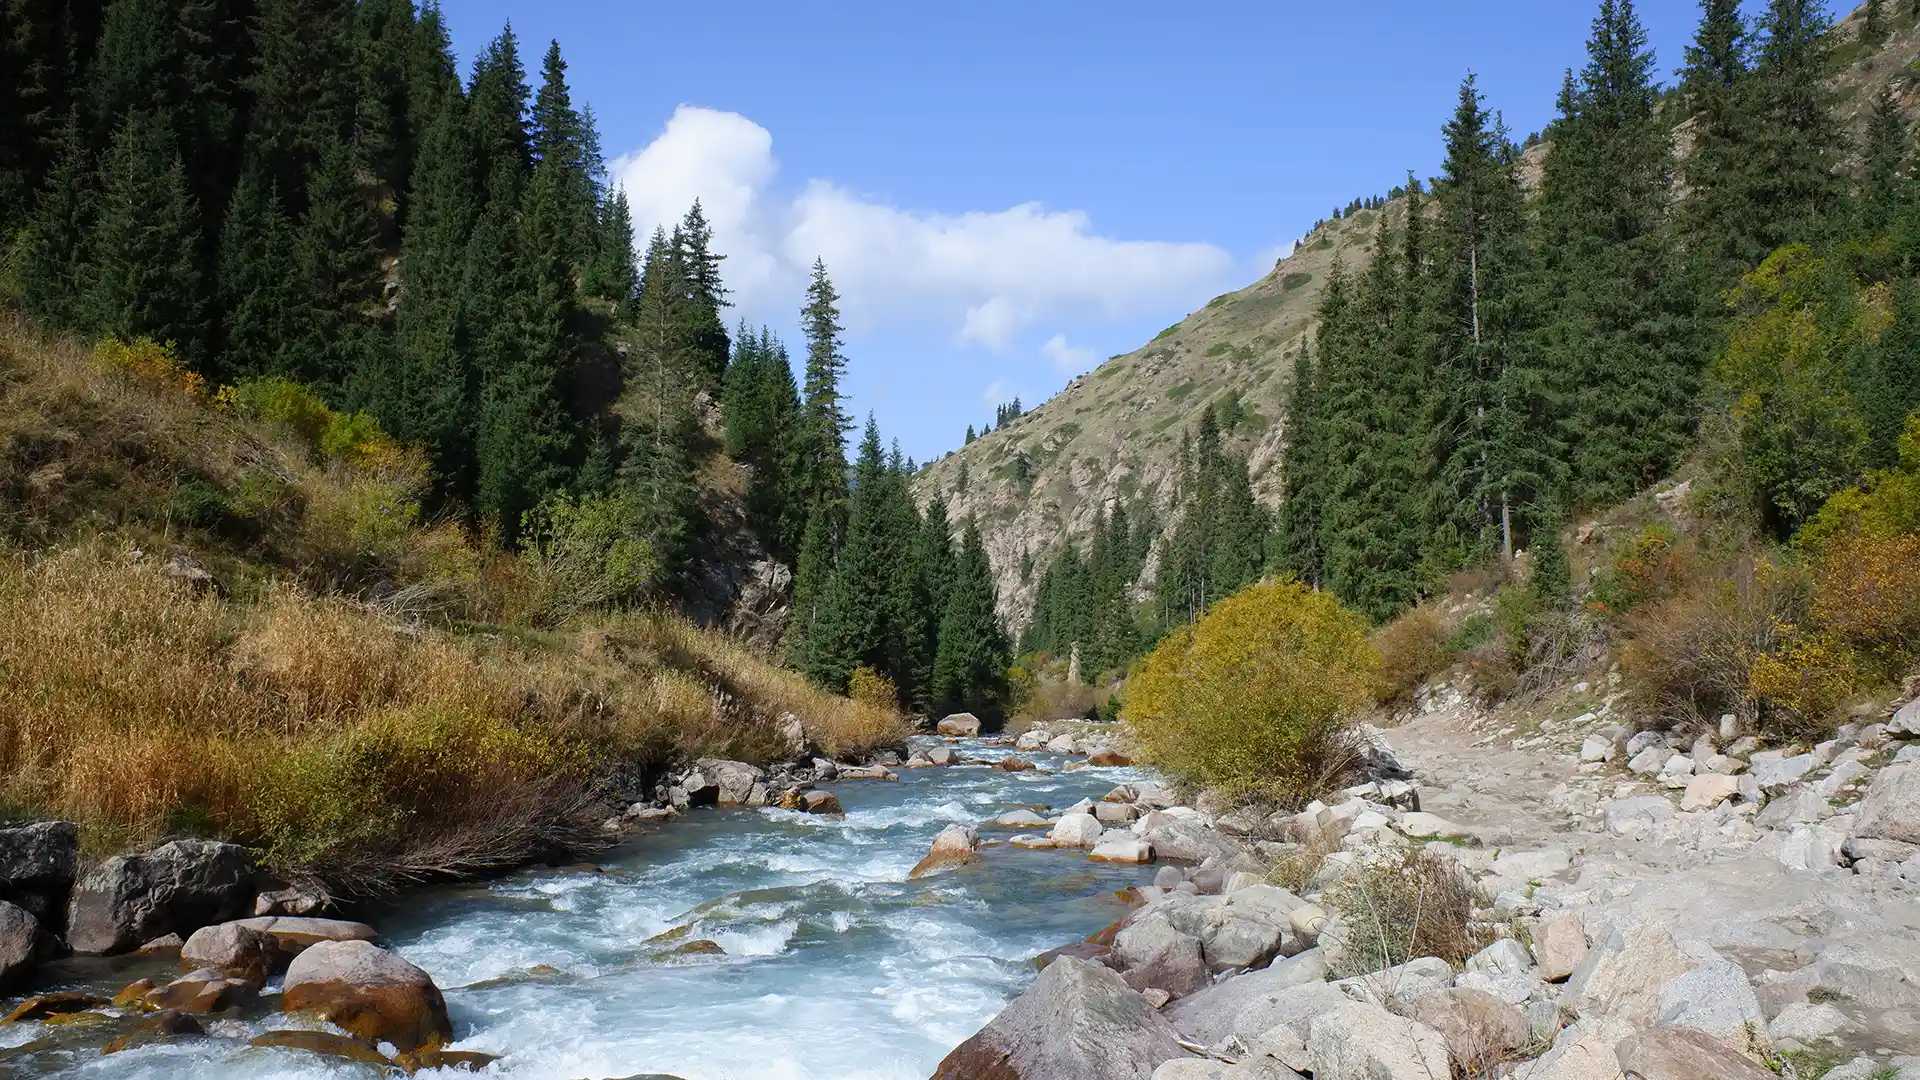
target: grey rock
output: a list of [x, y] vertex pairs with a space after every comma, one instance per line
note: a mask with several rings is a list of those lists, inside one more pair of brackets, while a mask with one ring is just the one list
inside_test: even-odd
[[[750, 806], [757, 785], [761, 785], [766, 775], [764, 770], [744, 762], [710, 758], [703, 758], [695, 762], [695, 771], [711, 789], [713, 803], [724, 806]], [[686, 786], [695, 803], [702, 803], [707, 788], [688, 781]], [[764, 788], [762, 788], [762, 802], [764, 805]]]
[[1444, 1038], [1429, 1026], [1393, 1014], [1375, 1003], [1351, 1002], [1313, 1018], [1306, 1041], [1312, 1061], [1311, 1075], [1317, 1080], [1394, 1080], [1419, 1077], [1450, 1077], [1452, 1068]]
[[1768, 828], [1781, 828], [1820, 821], [1831, 815], [1831, 808], [1827, 798], [1813, 788], [1802, 786], [1793, 789], [1768, 803], [1755, 817], [1755, 825]]
[[0, 901], [0, 993], [17, 984], [30, 974], [36, 963], [47, 950], [48, 940], [38, 919], [25, 909], [5, 901]]
[[1920, 697], [1902, 705], [1895, 713], [1887, 725], [1887, 731], [1894, 735], [1908, 737], [1920, 737]]
[[253, 863], [245, 848], [211, 841], [178, 840], [146, 853], [111, 857], [83, 877], [74, 888], [68, 911], [68, 945], [79, 953], [122, 953], [170, 932], [185, 935], [201, 927], [247, 914], [255, 896]]
[[1561, 982], [1570, 977], [1585, 959], [1588, 951], [1588, 944], [1583, 926], [1578, 916], [1569, 911], [1544, 921], [1535, 928], [1533, 936], [1535, 953], [1538, 961], [1541, 977], [1548, 982]]
[[1208, 971], [1199, 938], [1179, 930], [1166, 917], [1150, 916], [1135, 921], [1120, 931], [1114, 942], [1111, 959], [1123, 974], [1128, 985], [1136, 989], [1159, 988], [1177, 997], [1189, 994], [1208, 983]]
[[1880, 771], [1871, 782], [1866, 795], [1857, 806], [1852, 835], [1856, 838], [1888, 840], [1906, 844], [1920, 844], [1920, 764], [1893, 765]]
[[1794, 1002], [1787, 1005], [1767, 1026], [1767, 1033], [1776, 1042], [1793, 1041], [1803, 1044], [1810, 1044], [1831, 1038], [1851, 1025], [1848, 1016], [1832, 1005], [1825, 1003]]
[[1137, 1080], [1146, 1080], [1165, 1062], [1189, 1057], [1168, 1020], [1152, 1008], [1115, 973], [1097, 964], [1064, 956], [1048, 966], [1032, 985], [984, 1028], [941, 1061], [931, 1080]]
[[1782, 751], [1763, 751], [1752, 755], [1750, 759], [1750, 773], [1763, 791], [1769, 794], [1778, 793], [1804, 777], [1816, 767], [1818, 763], [1812, 754], [1788, 756]]
[[1624, 836], [1648, 832], [1671, 821], [1676, 813], [1670, 800], [1656, 795], [1646, 795], [1614, 799], [1604, 805], [1603, 814], [1606, 828], [1611, 833]]
[[63, 922], [65, 905], [76, 876], [78, 861], [78, 832], [74, 822], [50, 821], [0, 830], [0, 898], [30, 912], [49, 932], [58, 932]]
[[1740, 1053], [1730, 1045], [1698, 1031], [1665, 1027], [1629, 1036], [1616, 1045], [1616, 1059], [1625, 1080], [1699, 1080], [1709, 1077], [1719, 1080], [1775, 1080], [1774, 1074]]
[[1470, 989], [1451, 988], [1432, 991], [1413, 1000], [1404, 1012], [1407, 1017], [1440, 1033], [1454, 1067], [1467, 1076], [1480, 1075], [1499, 1063], [1509, 1059], [1529, 1042], [1531, 1032], [1527, 1018], [1519, 1009], [1488, 994]]
[[1220, 1045], [1232, 1038], [1246, 1042], [1277, 1025], [1291, 1024], [1302, 1042], [1312, 1015], [1351, 1000], [1324, 980], [1327, 971], [1323, 955], [1315, 949], [1265, 968], [1220, 981], [1174, 1003], [1166, 1013], [1175, 1026], [1192, 1041], [1209, 1046]]
[[1432, 957], [1424, 957], [1367, 974], [1338, 980], [1332, 984], [1350, 999], [1382, 1005], [1392, 1002], [1410, 1000], [1428, 991], [1449, 986], [1454, 978], [1454, 971], [1445, 961]]
[[1466, 965], [1467, 971], [1495, 975], [1515, 975], [1530, 972], [1534, 965], [1533, 960], [1524, 946], [1511, 938], [1502, 938], [1468, 959]]
[[1582, 745], [1579, 756], [1583, 763], [1605, 762], [1612, 760], [1619, 748], [1611, 738], [1597, 734], [1586, 737]]

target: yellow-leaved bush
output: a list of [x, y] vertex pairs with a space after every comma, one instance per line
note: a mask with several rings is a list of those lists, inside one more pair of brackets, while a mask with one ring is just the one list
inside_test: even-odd
[[1123, 715], [1148, 759], [1178, 781], [1216, 789], [1230, 798], [1293, 802], [1308, 799], [1338, 784], [1352, 763], [1355, 751], [1354, 717], [1372, 702], [1381, 667], [1364, 619], [1329, 596], [1290, 579], [1259, 583], [1215, 605], [1199, 621], [1168, 636], [1143, 662], [1128, 686]]

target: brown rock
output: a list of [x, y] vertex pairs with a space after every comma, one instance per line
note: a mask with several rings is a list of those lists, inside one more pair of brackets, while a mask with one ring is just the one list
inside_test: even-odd
[[1084, 941], [1064, 946], [1041, 953], [1034, 957], [1031, 962], [1036, 971], [1043, 970], [1054, 961], [1062, 957], [1066, 957], [1097, 962], [1103, 960], [1111, 951], [1108, 946]]
[[123, 987], [112, 999], [111, 1004], [118, 1008], [133, 1010], [147, 1009], [146, 998], [158, 988], [158, 984], [152, 978], [142, 978]]
[[283, 986], [282, 1007], [287, 1012], [312, 1012], [365, 1039], [389, 1042], [404, 1052], [438, 1041], [445, 1042], [452, 1036], [443, 995], [425, 972], [393, 953], [363, 941], [327, 941], [312, 946], [295, 958], [288, 970]]
[[397, 1062], [410, 1073], [426, 1069], [446, 1069], [475, 1072], [481, 1071], [497, 1060], [496, 1056], [474, 1051], [453, 1051], [434, 1048], [424, 1048], [416, 1052], [401, 1054]]
[[1009, 755], [998, 760], [995, 764], [995, 768], [1008, 772], [1021, 772], [1034, 770], [1036, 766], [1030, 761], [1015, 755]]
[[203, 1015], [216, 1013], [239, 1007], [253, 1000], [264, 981], [256, 982], [247, 978], [234, 978], [217, 968], [205, 968], [190, 973], [147, 994], [144, 1003], [147, 1008], [158, 1010], [174, 1010]]
[[56, 992], [31, 997], [22, 1002], [1, 1019], [0, 1023], [9, 1023], [42, 1020], [60, 1014], [84, 1011], [108, 1003], [105, 999], [83, 992]]
[[946, 717], [939, 722], [936, 728], [938, 734], [950, 737], [977, 737], [981, 730], [981, 721], [971, 713], [956, 713]]
[[1122, 753], [1110, 749], [1096, 752], [1088, 757], [1088, 764], [1097, 767], [1131, 767], [1134, 763], [1133, 759]]
[[1422, 994], [1405, 1010], [1408, 1018], [1435, 1030], [1442, 1036], [1454, 1066], [1469, 1075], [1480, 1075], [1526, 1046], [1530, 1038], [1529, 1024], [1520, 1010], [1485, 992], [1470, 989], [1446, 988]]
[[670, 955], [683, 956], [718, 955], [722, 956], [726, 955], [724, 948], [717, 943], [708, 939], [697, 939], [687, 942], [672, 950]]
[[[372, 926], [360, 922], [338, 919], [290, 916], [266, 916], [236, 920], [238, 925], [270, 936], [288, 960], [316, 944], [329, 941], [375, 941], [378, 935]], [[592, 872], [602, 872], [596, 866]]]
[[105, 1056], [138, 1046], [184, 1037], [202, 1036], [206, 1033], [203, 1027], [193, 1016], [177, 1010], [164, 1010], [142, 1018], [125, 1032], [106, 1044], [100, 1052]]
[[180, 963], [182, 970], [216, 969], [230, 976], [263, 985], [269, 975], [284, 965], [285, 960], [275, 938], [237, 921], [200, 928], [188, 938], [181, 950]]
[[292, 1049], [384, 1067], [395, 1064], [366, 1044], [346, 1036], [327, 1032], [300, 1030], [279, 1030], [265, 1033], [252, 1039], [249, 1044], [254, 1047]]
[[177, 955], [184, 946], [184, 941], [178, 933], [167, 933], [144, 943], [135, 950], [135, 954], [146, 956], [173, 954]]
[[1737, 1050], [1701, 1032], [1690, 1029], [1663, 1027], [1637, 1034], [1622, 1040], [1616, 1045], [1616, 1055], [1625, 1080], [1699, 1080], [1710, 1077], [1714, 1080], [1775, 1080], [1772, 1073], [1756, 1064]]
[[831, 793], [814, 790], [809, 790], [800, 796], [800, 810], [811, 814], [834, 815], [844, 814], [843, 806], [836, 796]]
[[1538, 925], [1534, 932], [1534, 950], [1542, 978], [1549, 982], [1560, 982], [1568, 979], [1585, 959], [1589, 948], [1582, 923], [1577, 915], [1567, 911]]
[[910, 879], [970, 862], [977, 858], [978, 838], [977, 833], [971, 826], [949, 825], [934, 840], [927, 854], [910, 872]]

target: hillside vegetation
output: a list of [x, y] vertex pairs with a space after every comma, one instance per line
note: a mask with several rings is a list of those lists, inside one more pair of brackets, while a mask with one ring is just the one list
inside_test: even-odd
[[857, 756], [903, 737], [904, 719], [887, 703], [858, 704], [823, 692], [739, 644], [660, 611], [575, 617], [583, 560], [604, 573], [606, 552], [592, 529], [564, 529], [520, 555], [488, 549], [457, 526], [423, 520], [421, 463], [364, 417], [334, 414], [287, 383], [209, 389], [152, 343], [83, 345], [8, 319], [0, 337], [0, 643], [0, 807], [13, 813], [78, 820], [90, 848], [106, 851], [186, 831], [256, 844], [278, 871], [358, 893], [443, 874], [471, 873], [590, 843], [611, 799], [650, 790], [650, 776], [671, 762], [708, 754], [763, 763], [792, 756], [780, 722], [793, 713], [821, 752]]
[[[1336, 254], [1352, 280], [1366, 273], [1383, 218], [1396, 233], [1406, 218], [1403, 196], [1375, 210], [1367, 199], [1314, 229], [1258, 283], [1217, 298], [1131, 353], [1114, 357], [1048, 401], [929, 466], [917, 481], [921, 496], [942, 495], [955, 518], [971, 513], [979, 523], [994, 567], [1002, 611], [1016, 630], [1026, 624], [1043, 581], [1040, 572], [1056, 555], [1063, 537], [1078, 543], [1084, 557], [1105, 514], [1125, 506], [1137, 522], [1150, 511], [1169, 526], [1177, 516], [1182, 432], [1195, 430], [1203, 414], [1226, 403], [1236, 422], [1222, 435], [1230, 452], [1245, 459], [1255, 497], [1271, 511], [1284, 501], [1285, 416], [1292, 392], [1295, 352], [1317, 332], [1324, 295]], [[1847, 136], [1835, 157], [1859, 170], [1876, 98], [1885, 90], [1894, 111], [1907, 121], [1920, 114], [1920, 86], [1912, 67], [1920, 58], [1920, 31], [1902, 5], [1888, 3], [1879, 32], [1862, 41], [1865, 6], [1831, 29], [1825, 78], [1835, 133]], [[1675, 106], [1686, 99], [1668, 92], [1660, 104], [1678, 159], [1688, 159], [1698, 141], [1698, 123]], [[1525, 189], [1537, 194], [1554, 133], [1517, 151], [1516, 175]], [[1680, 66], [1678, 54], [1659, 57], [1662, 70]], [[1684, 193], [1684, 178], [1674, 171], [1675, 192]]]

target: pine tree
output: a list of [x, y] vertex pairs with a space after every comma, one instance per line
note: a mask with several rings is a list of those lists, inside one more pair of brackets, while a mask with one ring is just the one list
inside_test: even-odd
[[1828, 19], [1819, 0], [1770, 0], [1760, 24], [1762, 36], [1748, 93], [1747, 119], [1753, 126], [1750, 166], [1753, 178], [1752, 216], [1747, 223], [1749, 265], [1788, 241], [1816, 236], [1830, 221], [1843, 191], [1837, 166], [1843, 156], [1844, 139], [1833, 117], [1828, 81], [1833, 69]]
[[[353, 143], [379, 185], [389, 191], [398, 203], [405, 200], [410, 190], [410, 172], [417, 136], [425, 127], [415, 128], [412, 78], [417, 30], [412, 0], [360, 0], [356, 10], [352, 38], [354, 71], [358, 79], [353, 126]], [[431, 117], [418, 118], [424, 125]]]
[[638, 269], [634, 253], [635, 236], [630, 207], [624, 190], [615, 189], [603, 200], [596, 216], [596, 231], [587, 268], [582, 280], [582, 292], [612, 302], [618, 318], [631, 303], [638, 287]]
[[813, 653], [816, 643], [831, 636], [821, 624], [827, 597], [829, 586], [835, 575], [837, 541], [832, 514], [824, 507], [812, 506], [804, 514], [804, 535], [799, 545], [795, 564], [792, 615], [787, 627], [785, 645], [789, 663], [804, 673], [840, 666], [835, 657], [816, 658]]
[[917, 595], [921, 640], [918, 653], [921, 667], [914, 681], [920, 692], [915, 697], [915, 705], [930, 706], [932, 667], [936, 655], [940, 626], [957, 570], [957, 561], [953, 545], [953, 532], [945, 501], [937, 495], [930, 499], [920, 520], [914, 563], [920, 577]]
[[543, 61], [542, 82], [532, 105], [530, 140], [535, 165], [554, 165], [556, 213], [567, 225], [563, 231], [564, 253], [568, 267], [583, 268], [587, 265], [596, 241], [596, 211], [600, 198], [594, 171], [599, 167], [597, 148], [589, 152], [590, 144], [597, 146], [597, 138], [589, 135], [589, 120], [573, 106], [566, 78], [567, 67], [557, 41], [551, 43]]
[[301, 316], [306, 300], [295, 256], [294, 229], [275, 191], [252, 176], [243, 177], [231, 197], [220, 236], [218, 292], [225, 334], [220, 370], [228, 376], [286, 374], [295, 368], [294, 350], [306, 326]]
[[78, 121], [84, 85], [83, 70], [100, 30], [102, 7], [98, 0], [76, 3], [65, 0], [8, 0], [0, 5], [0, 235], [9, 235], [33, 212], [36, 194], [47, 184], [50, 175], [73, 146], [91, 147], [63, 130]]
[[1907, 125], [1889, 84], [1875, 96], [1869, 117], [1866, 135], [1863, 176], [1858, 201], [1861, 229], [1869, 235], [1879, 234], [1891, 226], [1903, 195], [1902, 171], [1906, 163], [1910, 141]]
[[712, 232], [697, 198], [684, 218], [676, 234], [677, 253], [685, 280], [688, 300], [689, 342], [695, 361], [694, 374], [708, 388], [721, 387], [729, 352], [729, 340], [720, 316], [721, 309], [727, 306], [728, 291], [722, 282], [718, 267], [725, 257], [712, 250]]
[[83, 326], [125, 338], [147, 337], [178, 346], [187, 357], [198, 357], [203, 342], [205, 301], [198, 258], [200, 220], [172, 134], [161, 115], [145, 111], [131, 114], [117, 132], [103, 169], [104, 181], [97, 219], [89, 234], [81, 304]]
[[21, 236], [17, 274], [23, 308], [50, 326], [72, 326], [79, 317], [79, 301], [83, 288], [82, 266], [85, 241], [92, 226], [95, 197], [93, 163], [77, 123], [69, 123], [62, 134], [63, 150], [54, 163]]
[[843, 406], [840, 385], [846, 363], [840, 336], [838, 298], [822, 261], [816, 260], [801, 317], [802, 328], [807, 340], [807, 357], [803, 382], [804, 404], [796, 440], [794, 477], [799, 505], [832, 514], [837, 522], [843, 514], [846, 501], [845, 438], [852, 425]]
[[996, 712], [1004, 697], [1006, 671], [1010, 662], [1009, 647], [997, 617], [993, 573], [977, 527], [970, 521], [966, 528], [953, 582], [941, 620], [930, 688], [931, 699], [941, 712], [964, 708], [979, 711]]
[[253, 99], [247, 146], [249, 166], [263, 181], [276, 186], [290, 213], [301, 216], [307, 210], [307, 182], [332, 147], [351, 141], [360, 86], [352, 62], [353, 0], [261, 0], [254, 31], [258, 62], [249, 86]]
[[1571, 602], [1571, 573], [1568, 555], [1560, 534], [1565, 521], [1556, 503], [1548, 502], [1529, 508], [1529, 549], [1532, 564], [1528, 588], [1539, 607], [1544, 610], [1560, 610]]
[[515, 35], [510, 24], [492, 40], [475, 63], [469, 83], [466, 114], [475, 181], [488, 187], [490, 200], [496, 196], [495, 189], [511, 178], [512, 188], [496, 193], [517, 206], [520, 182], [530, 168], [532, 153], [527, 118], [529, 93]]
[[691, 444], [695, 430], [690, 379], [691, 360], [685, 336], [684, 289], [677, 261], [664, 233], [657, 229], [650, 244], [634, 314], [635, 349], [629, 353], [626, 388], [619, 406], [628, 453], [621, 480], [635, 494], [641, 511], [643, 532], [663, 562], [672, 567], [680, 560], [692, 525], [694, 490]]
[[355, 376], [363, 342], [360, 308], [372, 298], [377, 278], [378, 228], [360, 188], [351, 149], [341, 141], [326, 148], [306, 187], [307, 207], [299, 222], [294, 248], [301, 298], [301, 328], [291, 372], [299, 380], [325, 387], [341, 397]]
[[[1695, 119], [1694, 146], [1683, 167], [1687, 198], [1681, 209], [1680, 226], [1684, 247], [1693, 262], [1694, 292], [1701, 297], [1704, 309], [1700, 322], [1710, 329], [1725, 321], [1719, 294], [1766, 253], [1749, 238], [1754, 197], [1749, 140], [1754, 137], [1747, 97], [1749, 38], [1738, 0], [1702, 0], [1702, 16], [1683, 68], [1681, 90], [1687, 110]], [[1703, 334], [1710, 343], [1714, 336], [1708, 328]]]

